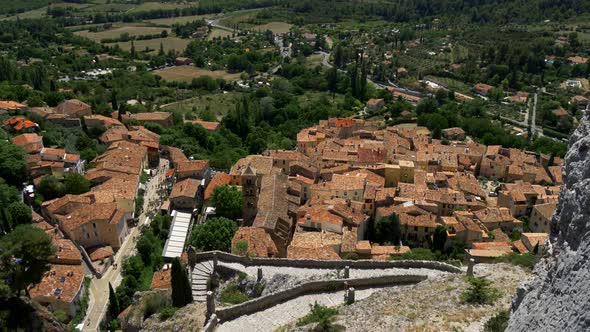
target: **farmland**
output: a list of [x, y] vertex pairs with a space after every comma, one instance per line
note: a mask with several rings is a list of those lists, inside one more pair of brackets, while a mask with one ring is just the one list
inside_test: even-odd
[[183, 100], [163, 106], [161, 110], [172, 111], [180, 111], [185, 112], [190, 111], [194, 106], [197, 110], [208, 109], [213, 111], [215, 115], [219, 120], [232, 109], [234, 109], [243, 93], [233, 91], [235, 92], [222, 93], [199, 96], [191, 99]]
[[217, 28], [213, 28], [207, 38], [209, 40], [219, 37], [223, 38], [232, 35], [232, 32], [225, 30]]
[[87, 30], [74, 32], [75, 34], [92, 40], [96, 42], [99, 42], [104, 39], [111, 39], [118, 38], [124, 34], [128, 34], [131, 38], [132, 36], [151, 35], [160, 34], [163, 30], [170, 34], [171, 30], [168, 28], [163, 28], [140, 26], [124, 26], [118, 28], [110, 29], [98, 32], [91, 32]]
[[208, 19], [212, 17], [212, 15], [193, 15], [191, 16], [187, 16], [167, 18], [157, 19], [146, 20], [145, 22], [147, 23], [164, 26], [171, 26], [174, 24], [183, 24], [204, 19]]
[[[156, 51], [160, 49], [160, 44], [162, 44], [165, 51], [174, 50], [178, 52], [184, 51], [191, 40], [187, 39], [183, 39], [175, 37], [169, 37], [165, 38], [159, 38], [148, 40], [138, 40], [134, 41], [135, 49], [138, 51], [142, 51], [147, 48], [152, 51]], [[112, 46], [118, 44], [121, 49], [128, 51], [131, 49], [132, 42], [122, 42], [107, 44], [105, 45]]]
[[271, 30], [274, 33], [285, 33], [289, 32], [293, 24], [289, 24], [284, 22], [269, 22], [269, 23], [252, 27], [251, 29], [255, 31], [259, 31], [263, 32], [267, 30]]
[[154, 71], [154, 74], [161, 76], [165, 80], [170, 81], [191, 82], [193, 78], [196, 78], [202, 76], [209, 76], [213, 78], [222, 78], [229, 81], [239, 79], [240, 75], [239, 73], [230, 73], [223, 71], [213, 71], [199, 68], [192, 66], [178, 66], [160, 70]]

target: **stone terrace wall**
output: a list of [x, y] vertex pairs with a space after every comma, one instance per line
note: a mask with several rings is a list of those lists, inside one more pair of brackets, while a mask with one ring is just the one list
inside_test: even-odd
[[286, 267], [338, 269], [342, 269], [346, 266], [357, 269], [375, 269], [398, 268], [410, 269], [413, 268], [420, 268], [436, 270], [453, 273], [461, 273], [461, 269], [450, 264], [434, 261], [405, 260], [387, 261], [363, 260], [342, 260], [334, 261], [322, 260], [300, 259], [244, 257], [231, 254], [219, 251], [211, 251], [198, 253], [191, 247], [189, 250], [189, 262], [192, 267], [197, 263], [204, 260], [212, 260], [215, 255], [221, 261], [235, 263], [239, 263], [245, 266], [273, 266]]
[[303, 295], [315, 293], [332, 292], [345, 289], [344, 283], [346, 282], [350, 287], [359, 288], [367, 288], [417, 283], [427, 279], [427, 276], [413, 275], [392, 275], [367, 278], [351, 279], [343, 279], [319, 281], [309, 282], [287, 290], [275, 293], [226, 308], [216, 310], [215, 314], [221, 323], [232, 320], [238, 317], [254, 313]]

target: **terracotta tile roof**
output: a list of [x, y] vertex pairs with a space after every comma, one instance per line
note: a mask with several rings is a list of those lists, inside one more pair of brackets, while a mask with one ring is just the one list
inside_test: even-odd
[[174, 184], [173, 188], [170, 194], [169, 199], [173, 199], [183, 197], [195, 198], [199, 187], [201, 183], [201, 181], [192, 178], [188, 178]]
[[326, 246], [335, 247], [339, 247], [342, 242], [342, 235], [336, 233], [330, 232], [321, 231], [319, 232], [295, 232], [289, 248], [295, 247], [306, 248], [317, 248]]
[[49, 213], [54, 214], [58, 213], [62, 214], [66, 214], [72, 212], [74, 208], [78, 208], [78, 207], [91, 204], [92, 201], [90, 197], [86, 197], [78, 195], [64, 195], [66, 196], [49, 201], [43, 202], [43, 206], [47, 206], [46, 207]]
[[41, 155], [43, 156], [44, 155], [60, 157], [64, 158], [66, 153], [64, 149], [45, 148], [41, 151]]
[[487, 207], [487, 208], [472, 212], [477, 218], [477, 219], [483, 223], [488, 223], [509, 222], [519, 223], [521, 222], [512, 216], [509, 209], [504, 207]]
[[522, 241], [523, 240], [519, 240], [512, 243], [513, 248], [519, 253], [521, 254], [528, 253], [529, 251], [526, 247]]
[[332, 181], [329, 183], [332, 190], [364, 190], [366, 182], [366, 175], [362, 176], [359, 174], [349, 176], [345, 175], [335, 174], [332, 177]]
[[207, 186], [207, 187], [204, 193], [204, 199], [208, 201], [211, 197], [214, 191], [215, 187], [219, 186], [228, 185], [231, 181], [231, 177], [229, 174], [223, 173], [216, 173], [212, 178]]
[[506, 242], [476, 242], [472, 243], [472, 249], [491, 250], [496, 250], [500, 251], [509, 252], [511, 251], [510, 244]]
[[91, 106], [79, 100], [75, 99], [71, 99], [65, 101], [61, 103], [56, 107], [56, 111], [69, 117], [73, 117], [77, 118], [82, 116], [91, 114]]
[[100, 123], [103, 127], [107, 128], [115, 126], [123, 126], [123, 124], [118, 120], [114, 118], [108, 117], [101, 115], [87, 115], [83, 117], [87, 126], [89, 126], [90, 124], [94, 125], [96, 123]]
[[171, 269], [166, 269], [168, 270], [158, 271], [154, 272], [152, 280], [151, 287], [153, 289], [171, 289], [172, 285], [171, 284], [172, 280], [171, 279]]
[[289, 247], [287, 254], [287, 258], [292, 259], [301, 259], [324, 260], [340, 260], [339, 256], [333, 249], [329, 247], [309, 248], [293, 247]]
[[510, 243], [511, 241], [509, 237], [499, 228], [495, 228], [491, 233], [495, 236], [494, 237], [495, 242], [503, 242]]
[[548, 220], [552, 218], [552, 216], [556, 210], [557, 204], [556, 202], [550, 202], [552, 203], [538, 204], [533, 207], [534, 212], [535, 211], [546, 219]]
[[190, 123], [195, 125], [199, 125], [209, 131], [216, 131], [219, 127], [220, 123], [218, 122], [205, 121], [197, 120], [185, 120], [184, 123]]
[[268, 233], [264, 229], [255, 227], [239, 227], [232, 240], [232, 253], [237, 254], [245, 254], [236, 252], [236, 243], [239, 241], [244, 241], [248, 244], [247, 255], [252, 255], [258, 257], [273, 257], [277, 255], [278, 251], [275, 244]]
[[197, 172], [202, 171], [207, 167], [209, 166], [209, 160], [190, 160], [186, 161], [178, 162], [177, 167], [177, 172]]
[[544, 241], [550, 236], [546, 233], [522, 233], [522, 237], [523, 243], [527, 243], [526, 242], [530, 243], [531, 248], [534, 248], [537, 244], [542, 245]]
[[97, 203], [93, 204], [87, 208], [80, 208], [67, 215], [60, 218], [63, 229], [67, 232], [71, 232], [82, 226], [95, 221], [118, 222], [115, 218], [117, 210], [117, 203]]
[[129, 116], [133, 119], [140, 121], [165, 121], [169, 119], [172, 115], [172, 113], [168, 112], [148, 112], [146, 113], [138, 113], [132, 114]]
[[4, 127], [9, 127], [16, 131], [20, 131], [24, 129], [36, 128], [39, 127], [38, 124], [25, 118], [21, 117], [13, 117], [3, 122]]
[[348, 228], [344, 228], [342, 236], [341, 245], [341, 250], [340, 248], [341, 253], [355, 252], [356, 251], [356, 247], [358, 240], [358, 228], [353, 228], [349, 231]]
[[487, 84], [481, 83], [479, 83], [475, 85], [475, 89], [479, 91], [486, 92], [486, 93], [495, 87], [492, 86]]
[[128, 129], [122, 126], [115, 126], [106, 130], [99, 138], [100, 141], [106, 144], [109, 144], [116, 141], [120, 141], [126, 139], [128, 133]]
[[275, 173], [263, 176], [261, 186], [260, 194], [258, 200], [258, 211], [252, 226], [274, 231], [278, 220], [291, 221], [287, 214], [289, 204], [287, 195], [288, 179], [286, 175], [278, 173]]
[[389, 256], [394, 255], [400, 255], [405, 253], [409, 253], [411, 251], [409, 247], [407, 246], [384, 246], [376, 244], [373, 244], [372, 248], [371, 249], [371, 255], [374, 256], [378, 256], [385, 255]]
[[38, 115], [44, 118], [46, 118], [48, 115], [53, 114], [55, 113], [55, 109], [51, 107], [34, 107], [32, 108], [31, 109], [31, 113]]
[[91, 261], [95, 261], [102, 260], [106, 258], [111, 257], [115, 254], [111, 246], [106, 246], [102, 247], [94, 248], [93, 250], [89, 250], [89, 254]]
[[51, 265], [50, 270], [44, 274], [41, 282], [29, 288], [29, 293], [31, 298], [41, 300], [44, 298], [51, 298], [58, 299], [66, 303], [71, 303], [74, 299], [83, 285], [84, 275], [84, 269], [82, 265]]
[[17, 110], [26, 107], [26, 105], [19, 103], [15, 101], [0, 101], [0, 109], [11, 110]]
[[55, 256], [49, 258], [50, 263], [57, 264], [72, 264], [77, 265], [82, 263], [82, 257], [80, 252], [77, 247], [71, 240], [67, 239], [60, 239], [54, 238], [53, 243], [57, 250]]
[[40, 152], [43, 148], [43, 144], [42, 137], [34, 133], [26, 133], [14, 137], [10, 140], [15, 144], [24, 148], [27, 153], [36, 153]]

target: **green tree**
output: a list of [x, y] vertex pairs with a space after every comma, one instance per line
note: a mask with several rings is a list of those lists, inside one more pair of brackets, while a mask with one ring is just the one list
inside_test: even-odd
[[388, 217], [383, 217], [375, 223], [375, 235], [376, 241], [382, 244], [387, 244], [398, 245], [401, 241], [401, 227], [398, 215], [394, 213]]
[[231, 250], [231, 241], [238, 227], [237, 223], [232, 220], [221, 217], [219, 218], [214, 218], [209, 220], [203, 224], [197, 225], [195, 227], [192, 234], [191, 244], [196, 248], [203, 251], [218, 250], [228, 252]]
[[238, 190], [236, 186], [223, 185], [215, 187], [214, 191], [211, 198], [213, 205], [215, 208], [218, 215], [231, 219], [239, 218], [242, 214], [242, 193]]
[[434, 231], [432, 247], [434, 251], [438, 251], [443, 252], [447, 239], [447, 230], [444, 226], [438, 225]]
[[469, 283], [469, 287], [461, 294], [461, 298], [464, 302], [468, 303], [479, 304], [490, 304], [494, 303], [496, 299], [500, 298], [500, 292], [496, 289], [491, 286], [491, 281], [481, 278], [468, 277], [467, 282]]
[[503, 332], [507, 329], [510, 313], [508, 310], [502, 310], [495, 315], [486, 322], [484, 326], [484, 332]]
[[27, 165], [25, 159], [25, 153], [22, 148], [8, 141], [0, 140], [0, 177], [4, 179], [8, 184], [15, 185], [20, 185], [27, 179]]
[[18, 296], [29, 284], [35, 284], [40, 282], [44, 273], [49, 269], [49, 258], [57, 252], [50, 236], [40, 229], [29, 225], [19, 225], [12, 231], [0, 239], [0, 265], [2, 268], [0, 271], [0, 280], [4, 280], [10, 288], [13, 294]]
[[59, 182], [59, 181], [55, 176], [51, 175], [45, 175], [41, 180], [39, 184], [36, 189], [39, 194], [46, 200], [50, 200], [55, 198], [62, 197], [65, 193], [65, 189], [63, 184]]
[[79, 174], [75, 173], [69, 173], [64, 176], [63, 184], [64, 186], [64, 193], [77, 195], [85, 193], [89, 191], [91, 183], [83, 176]]
[[172, 296], [172, 302], [175, 307], [182, 307], [192, 302], [192, 292], [190, 283], [185, 269], [178, 258], [174, 258], [172, 262], [171, 274]]
[[108, 311], [111, 318], [116, 318], [117, 316], [121, 311], [118, 300], [117, 296], [110, 282], [109, 283], [109, 302]]
[[25, 204], [18, 202], [12, 202], [7, 208], [8, 213], [9, 213], [14, 226], [21, 224], [30, 224], [32, 221], [32, 211], [30, 207]]

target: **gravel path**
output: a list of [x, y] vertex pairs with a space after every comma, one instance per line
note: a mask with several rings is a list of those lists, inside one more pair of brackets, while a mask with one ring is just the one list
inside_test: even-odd
[[[273, 331], [280, 327], [298, 319], [309, 313], [310, 309], [310, 305], [316, 303], [331, 307], [337, 306], [343, 303], [344, 297], [344, 291], [337, 292], [305, 295], [250, 315], [242, 316], [234, 320], [221, 324], [216, 331], [219, 332], [233, 332], [237, 331], [246, 332], [264, 332]], [[383, 288], [372, 288], [374, 289], [356, 290], [355, 297], [357, 300], [366, 298], [373, 293]]]

